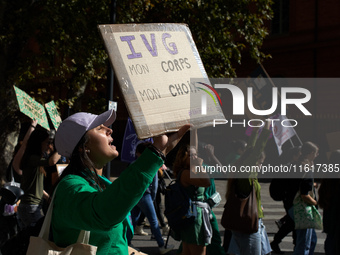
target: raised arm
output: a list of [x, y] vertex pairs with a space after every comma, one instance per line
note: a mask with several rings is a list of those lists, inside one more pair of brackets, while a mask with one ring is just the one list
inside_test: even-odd
[[26, 133], [21, 145], [19, 149], [15, 155], [13, 159], [12, 165], [13, 169], [18, 173], [16, 174], [22, 175], [22, 171], [20, 168], [20, 166], [21, 160], [26, 149], [27, 143], [28, 140], [30, 136], [35, 129], [37, 125], [37, 120], [32, 120], [30, 125]]
[[193, 128], [190, 133], [190, 145], [195, 148], [198, 153], [198, 138], [197, 129], [195, 128]]
[[189, 130], [190, 126], [188, 123], [187, 125], [185, 125], [176, 132], [174, 133], [161, 135], [153, 138], [154, 141], [153, 146], [161, 152], [166, 156], [178, 143], [187, 131]]
[[207, 144], [204, 148], [207, 154], [208, 154], [209, 162], [211, 164], [215, 164], [221, 166], [222, 166], [222, 164], [216, 156], [214, 152], [214, 146], [210, 144]]

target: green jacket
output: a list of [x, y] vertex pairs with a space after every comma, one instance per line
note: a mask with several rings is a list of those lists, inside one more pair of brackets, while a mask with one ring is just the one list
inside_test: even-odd
[[90, 186], [88, 182], [82, 177], [74, 175], [68, 175], [58, 185], [54, 201], [54, 206], [52, 218], [52, 229], [54, 242], [61, 247], [65, 247], [76, 242], [79, 234], [80, 230], [86, 230], [91, 232], [90, 237], [90, 244], [98, 247], [97, 255], [110, 254], [128, 254], [128, 247], [126, 235], [129, 225], [126, 218], [131, 210], [138, 202], [147, 188], [151, 183], [159, 168], [163, 165], [163, 161], [151, 151], [147, 149], [139, 158], [124, 171], [117, 180], [107, 186], [105, 190], [101, 192]]

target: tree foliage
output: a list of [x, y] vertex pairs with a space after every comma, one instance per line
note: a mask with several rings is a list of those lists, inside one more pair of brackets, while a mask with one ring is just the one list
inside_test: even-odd
[[138, 23], [184, 23], [188, 24], [201, 57], [209, 77], [236, 77], [236, 72], [237, 64], [241, 64], [242, 53], [248, 52], [252, 58], [259, 62], [264, 58], [268, 57], [260, 50], [263, 40], [268, 33], [264, 22], [272, 18], [271, 0], [208, 0], [166, 1], [162, 0], [144, 1], [129, 0], [120, 4], [118, 10], [119, 20], [123, 23], [131, 22]]
[[[12, 145], [8, 146], [8, 139], [6, 135], [19, 129], [15, 97], [13, 93], [12, 85], [16, 85], [28, 93], [38, 101], [44, 103], [54, 99], [59, 106], [67, 105], [79, 110], [84, 106], [79, 103], [89, 103], [92, 111], [102, 111], [106, 106], [105, 91], [103, 96], [94, 97], [84, 94], [84, 90], [103, 91], [107, 81], [108, 59], [103, 42], [98, 31], [97, 25], [111, 23], [110, 19], [113, 3], [116, 4], [116, 23], [188, 23], [209, 77], [235, 77], [237, 65], [241, 64], [242, 54], [249, 53], [252, 58], [259, 62], [267, 56], [260, 50], [263, 40], [267, 33], [265, 21], [271, 19], [272, 13], [271, 6], [272, 0], [167, 0], [119, 0], [110, 2], [103, 0], [34, 0], [30, 1], [20, 0], [11, 1], [7, 0], [0, 0], [0, 80], [2, 85], [0, 89], [2, 119], [0, 123], [6, 129], [0, 139], [0, 153], [6, 151], [13, 151]], [[5, 159], [7, 163], [9, 153], [3, 153]]]
[[6, 71], [6, 82], [10, 84], [16, 84], [32, 95], [39, 101], [54, 96], [49, 92], [53, 91], [56, 93], [67, 88], [68, 94], [60, 102], [66, 103], [72, 106], [75, 100], [80, 96], [86, 86], [91, 86], [94, 90], [100, 82], [106, 79], [107, 63], [107, 56], [97, 29], [98, 23], [107, 23], [109, 19], [109, 8], [107, 1], [99, 0], [69, 1], [63, 0], [32, 1], [19, 1], [7, 1], [6, 6], [6, 11], [2, 20], [1, 35], [1, 45], [5, 50], [6, 57], [8, 61]]
[[[1, 21], [0, 43], [6, 55], [7, 65], [5, 82], [27, 87], [30, 93], [38, 99], [50, 90], [55, 91], [58, 86], [68, 89], [67, 102], [60, 98], [60, 102], [71, 104], [81, 95], [85, 85], [94, 89], [105, 80], [108, 66], [106, 53], [97, 28], [98, 24], [110, 23], [111, 2], [101, 0], [64, 0], [28, 1], [19, 0], [15, 1], [4, 1], [4, 12]], [[241, 64], [242, 52], [248, 51], [253, 59], [260, 62], [265, 56], [260, 50], [264, 37], [268, 34], [264, 22], [272, 17], [271, 0], [198, 0], [178, 1], [150, 0], [126, 0], [116, 2], [117, 23], [187, 23], [192, 32], [195, 41], [208, 74], [212, 77], [235, 77], [237, 64]]]

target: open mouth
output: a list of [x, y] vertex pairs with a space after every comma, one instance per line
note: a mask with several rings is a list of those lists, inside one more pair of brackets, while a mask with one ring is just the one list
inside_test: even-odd
[[110, 140], [108, 144], [112, 149], [116, 149], [116, 147], [111, 143], [113, 143], [113, 139], [111, 142]]

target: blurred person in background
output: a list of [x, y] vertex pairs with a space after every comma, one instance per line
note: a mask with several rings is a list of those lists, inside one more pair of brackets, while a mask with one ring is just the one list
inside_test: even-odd
[[[321, 184], [319, 190], [319, 199], [318, 204], [323, 210], [323, 230], [326, 234], [326, 238], [324, 244], [325, 255], [333, 255], [340, 254], [340, 217], [339, 219], [340, 211], [340, 205], [339, 201], [340, 195], [340, 179], [333, 177], [334, 178], [324, 179], [321, 180]], [[332, 152], [331, 157], [330, 155], [329, 165], [333, 167], [339, 167], [340, 161], [340, 149]], [[337, 172], [337, 177], [340, 175]]]
[[28, 140], [26, 149], [21, 160], [20, 169], [22, 169], [22, 174], [21, 187], [25, 194], [21, 197], [21, 201], [18, 207], [18, 222], [21, 229], [26, 227], [33, 226], [37, 223], [39, 219], [43, 217], [42, 207], [43, 199], [49, 200], [49, 194], [44, 189], [44, 179], [46, 175], [45, 167], [55, 165], [60, 158], [59, 154], [55, 151], [48, 159], [44, 157], [44, 153], [50, 154], [50, 144], [54, 141], [51, 141], [47, 130], [40, 128], [36, 128], [32, 133]]

